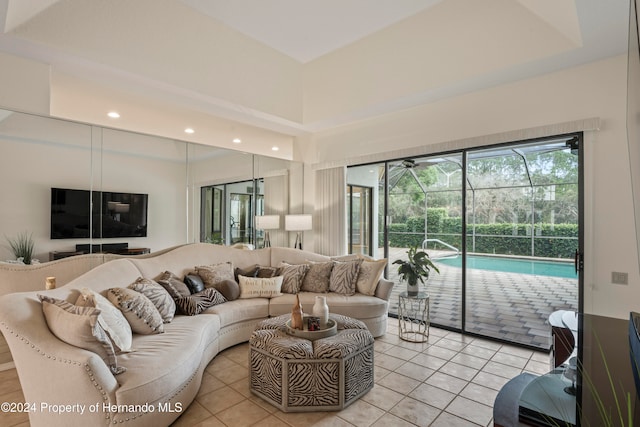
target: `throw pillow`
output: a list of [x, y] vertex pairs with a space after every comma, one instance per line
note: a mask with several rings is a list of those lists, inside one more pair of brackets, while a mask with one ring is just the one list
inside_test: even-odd
[[76, 302], [76, 306], [83, 307], [93, 307], [99, 309], [98, 322], [106, 332], [113, 343], [120, 351], [125, 352], [131, 351], [132, 341], [132, 331], [130, 326], [121, 311], [112, 304], [108, 299], [88, 288], [83, 288]]
[[65, 343], [91, 351], [97, 354], [105, 360], [111, 371], [115, 375], [125, 372], [126, 368], [118, 365], [116, 355], [111, 341], [97, 320], [101, 310], [94, 307], [79, 307], [66, 301], [42, 295], [38, 295], [42, 303], [43, 313], [47, 324], [52, 333]]
[[205, 288], [204, 282], [200, 276], [196, 274], [187, 274], [184, 279], [184, 283], [188, 288], [191, 294], [202, 292]]
[[235, 280], [233, 265], [229, 262], [219, 263], [219, 264], [204, 266], [196, 266], [195, 268], [196, 272], [203, 280], [205, 287], [210, 288], [215, 288], [217, 284], [225, 280]]
[[160, 285], [164, 287], [174, 300], [178, 298], [191, 295], [189, 289], [185, 283], [181, 281], [178, 277], [169, 271], [164, 271], [156, 280]]
[[212, 306], [224, 303], [226, 300], [223, 295], [213, 288], [207, 288], [198, 293], [177, 299], [176, 304], [178, 308], [183, 314], [191, 316], [199, 314], [206, 309]]
[[168, 323], [172, 321], [175, 315], [176, 307], [174, 300], [164, 287], [150, 279], [139, 277], [129, 288], [146, 296], [153, 304], [161, 315], [164, 323]]
[[256, 277], [257, 274], [259, 270], [259, 266], [258, 265], [254, 265], [243, 269], [238, 267], [234, 269], [234, 278], [236, 282], [239, 280], [238, 277], [240, 275], [248, 277]]
[[324, 293], [329, 291], [329, 283], [333, 264], [331, 261], [327, 262], [317, 262], [309, 261], [309, 268], [303, 280], [301, 290], [304, 291], [320, 293]]
[[360, 293], [371, 296], [375, 294], [375, 290], [387, 264], [387, 259], [373, 260], [365, 260], [361, 264], [357, 280], [356, 287], [357, 291]]
[[129, 323], [134, 333], [143, 334], [154, 334], [164, 332], [163, 321], [162, 317], [151, 301], [144, 295], [130, 289], [122, 288], [111, 288], [107, 290], [107, 297], [114, 305], [120, 309]]
[[295, 294], [300, 291], [305, 276], [310, 266], [306, 264], [300, 264], [294, 265], [283, 262], [282, 261], [278, 267], [277, 276], [283, 276], [281, 292]]
[[356, 284], [360, 266], [364, 260], [361, 259], [355, 259], [357, 260], [343, 262], [337, 261], [333, 261], [333, 267], [330, 279], [329, 291], [347, 295], [354, 295], [356, 290]]
[[283, 279], [282, 275], [270, 278], [252, 278], [243, 276], [239, 276], [240, 298], [242, 299], [264, 297], [270, 298], [280, 296], [282, 295], [281, 290]]
[[270, 278], [275, 277], [277, 272], [277, 268], [276, 267], [266, 266], [259, 266], [258, 269], [257, 274], [256, 272], [255, 277], [262, 278]]
[[223, 295], [227, 301], [232, 301], [239, 298], [240, 293], [240, 289], [239, 285], [236, 281], [232, 280], [224, 280], [218, 284], [215, 289], [219, 291]]

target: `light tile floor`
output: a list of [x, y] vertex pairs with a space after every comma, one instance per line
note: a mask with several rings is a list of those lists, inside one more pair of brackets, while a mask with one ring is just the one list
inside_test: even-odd
[[[338, 412], [284, 413], [250, 393], [248, 382], [248, 343], [241, 344], [221, 352], [206, 369], [198, 396], [173, 425], [178, 427], [259, 426], [303, 427], [308, 426], [358, 426], [492, 426], [492, 406], [499, 389], [511, 378], [522, 372], [541, 374], [548, 372], [550, 363], [549, 354], [463, 335], [431, 327], [428, 342], [421, 344], [402, 341], [398, 336], [398, 319], [389, 318], [386, 335], [375, 340], [375, 386], [371, 391], [347, 408]], [[20, 402], [23, 398], [16, 370], [0, 371], [0, 402]], [[28, 419], [24, 414], [0, 414], [0, 426], [29, 426]]]

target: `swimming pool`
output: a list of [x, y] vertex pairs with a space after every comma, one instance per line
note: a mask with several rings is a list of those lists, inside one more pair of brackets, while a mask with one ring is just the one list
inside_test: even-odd
[[[518, 258], [509, 258], [485, 256], [473, 255], [467, 256], [467, 268], [525, 274], [529, 274], [578, 279], [573, 263], [533, 260]], [[462, 261], [462, 256], [451, 257], [434, 260], [438, 263], [456, 267], [461, 267]]]

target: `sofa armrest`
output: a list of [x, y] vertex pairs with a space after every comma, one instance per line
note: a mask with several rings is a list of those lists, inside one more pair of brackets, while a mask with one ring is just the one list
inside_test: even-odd
[[[119, 386], [117, 381], [102, 358], [95, 353], [64, 343], [52, 334], [48, 328], [42, 312], [41, 305], [34, 293], [15, 293], [0, 297], [0, 330], [5, 337], [11, 351], [26, 401], [38, 405], [37, 410], [29, 414], [31, 425], [74, 425], [68, 422], [69, 415], [76, 420], [76, 424], [93, 418], [86, 413], [82, 414], [74, 413], [52, 417], [48, 409], [40, 406], [50, 404], [88, 405], [105, 402], [115, 404], [115, 393]], [[103, 423], [106, 415], [101, 411], [92, 415], [98, 422]]]
[[391, 295], [392, 290], [395, 283], [384, 278], [381, 278], [379, 281], [374, 294], [377, 297], [388, 301]]

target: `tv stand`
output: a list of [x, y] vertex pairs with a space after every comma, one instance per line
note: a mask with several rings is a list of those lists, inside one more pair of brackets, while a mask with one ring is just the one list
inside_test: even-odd
[[122, 255], [127, 256], [132, 256], [146, 254], [150, 253], [150, 248], [146, 248], [142, 247], [138, 248], [129, 248], [127, 243], [123, 244], [115, 244], [91, 245], [76, 245], [76, 251], [55, 251], [49, 252], [49, 261], [60, 259], [72, 256], [94, 253], [105, 253]]

